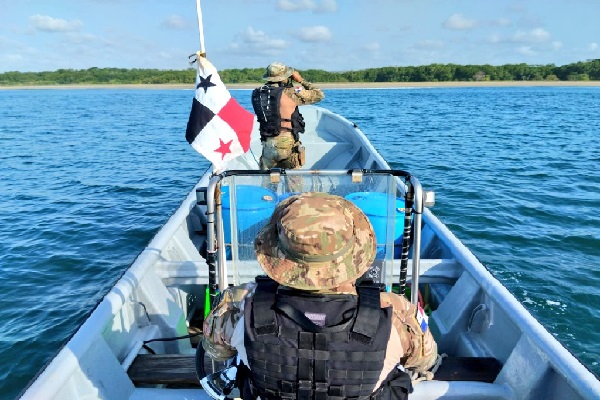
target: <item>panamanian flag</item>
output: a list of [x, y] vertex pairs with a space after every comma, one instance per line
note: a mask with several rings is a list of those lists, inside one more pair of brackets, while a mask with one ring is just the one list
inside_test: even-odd
[[232, 97], [221, 80], [215, 67], [204, 57], [198, 55], [197, 66], [196, 89], [186, 131], [186, 139], [192, 146], [197, 151], [212, 163], [214, 171], [224, 171], [228, 161], [249, 150], [250, 145], [251, 133], [256, 119], [254, 114], [246, 110]]

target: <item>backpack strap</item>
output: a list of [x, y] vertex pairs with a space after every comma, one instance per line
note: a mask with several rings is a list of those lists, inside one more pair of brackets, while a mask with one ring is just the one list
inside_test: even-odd
[[[253, 298], [254, 306], [252, 311], [254, 320], [254, 327], [257, 335], [271, 334], [276, 332], [275, 316], [275, 312], [272, 307], [275, 301], [276, 292], [279, 285], [277, 282], [266, 276], [259, 276], [255, 278], [257, 284]], [[262, 311], [257, 313], [254, 311], [258, 309]]]
[[381, 307], [380, 302], [381, 285], [367, 281], [357, 285], [358, 301], [358, 312], [352, 330], [352, 338], [365, 343], [371, 343], [376, 333], [381, 315], [380, 311]]

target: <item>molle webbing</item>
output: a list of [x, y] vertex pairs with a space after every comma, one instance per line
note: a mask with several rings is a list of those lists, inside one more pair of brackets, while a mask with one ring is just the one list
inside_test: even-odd
[[[278, 86], [265, 85], [252, 91], [252, 104], [259, 123], [259, 130], [262, 138], [275, 137], [283, 130], [292, 132], [294, 139], [299, 141], [299, 134], [304, 132], [304, 121], [297, 106], [294, 110], [290, 118], [281, 118], [280, 106], [281, 97], [285, 88], [284, 86]], [[283, 127], [281, 122], [290, 122], [292, 127]]]
[[[381, 309], [379, 302], [379, 287], [358, 287], [359, 294], [354, 316], [340, 324], [328, 327], [315, 325], [303, 314], [287, 304], [277, 296], [277, 285], [273, 280], [261, 278], [246, 311], [245, 342], [254, 388], [263, 399], [320, 399], [369, 398], [381, 373], [391, 326], [391, 313], [389, 309]], [[323, 309], [333, 310], [336, 306], [322, 301]]]

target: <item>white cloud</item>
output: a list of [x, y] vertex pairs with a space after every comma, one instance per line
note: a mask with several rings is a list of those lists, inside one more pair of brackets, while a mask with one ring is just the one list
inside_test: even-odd
[[98, 40], [98, 37], [94, 35], [88, 33], [72, 32], [73, 33], [68, 33], [65, 37], [66, 40], [71, 43], [78, 44], [86, 44], [91, 43]]
[[268, 37], [263, 31], [257, 30], [249, 26], [250, 27], [247, 27], [246, 31], [241, 34], [241, 38], [242, 37], [244, 42], [249, 43], [262, 43], [268, 41]]
[[525, 56], [533, 56], [537, 55], [537, 52], [533, 50], [530, 46], [521, 46], [516, 49], [517, 53], [518, 53]]
[[0, 65], [2, 65], [2, 68], [0, 68], [0, 73], [7, 71], [14, 70], [19, 70], [20, 64], [28, 58], [24, 56], [25, 50], [21, 44], [4, 36], [0, 36], [0, 58]]
[[526, 11], [526, 9], [525, 4], [516, 2], [518, 3], [509, 4], [508, 9], [516, 13], [521, 13]]
[[83, 27], [83, 23], [79, 20], [75, 20], [69, 21], [65, 20], [37, 14], [29, 17], [29, 19], [32, 24], [33, 28], [39, 31], [50, 32], [63, 32], [78, 31]]
[[550, 37], [550, 36], [549, 32], [548, 32], [542, 28], [535, 28], [530, 31], [531, 36], [534, 40], [541, 41], [547, 41]]
[[1, 35], [0, 36], [0, 48], [3, 48], [5, 45], [7, 49], [9, 45], [16, 43], [16, 42], [8, 37]]
[[322, 0], [320, 4], [314, 9], [315, 13], [332, 13], [337, 12], [338, 9], [336, 0]]
[[245, 31], [238, 34], [238, 40], [235, 41], [229, 44], [228, 49], [231, 52], [235, 54], [254, 57], [259, 56], [261, 57], [266, 56], [270, 57], [279, 56], [288, 46], [288, 42], [282, 39], [271, 37], [261, 30], [256, 30], [252, 27], [249, 26]]
[[0, 59], [2, 59], [8, 63], [16, 63], [21, 61], [25, 59], [24, 58], [21, 54], [4, 54]]
[[183, 29], [187, 28], [187, 22], [183, 17], [174, 14], [169, 16], [162, 22], [162, 26], [163, 26], [169, 29], [174, 29], [176, 30]]
[[599, 49], [600, 47], [598, 43], [593, 42], [589, 44], [588, 49], [588, 50], [593, 51], [595, 51]]
[[506, 18], [500, 18], [491, 22], [493, 26], [504, 27], [510, 26], [512, 24], [511, 20], [510, 20]]
[[550, 39], [550, 34], [542, 28], [535, 28], [528, 31], [518, 31], [512, 36], [511, 40], [515, 42], [522, 43], [536, 43], [545, 42]]
[[311, 27], [303, 27], [296, 33], [296, 37], [303, 41], [308, 42], [326, 42], [330, 40], [332, 35], [328, 27], [322, 26], [313, 26]]
[[563, 47], [563, 43], [560, 41], [555, 41], [551, 43], [551, 46], [553, 50], [559, 50]]
[[448, 29], [459, 30], [470, 29], [476, 26], [476, 21], [465, 17], [461, 14], [452, 14], [443, 24], [443, 26]]
[[415, 47], [419, 49], [426, 50], [440, 49], [444, 47], [444, 43], [442, 41], [434, 40], [421, 40], [423, 41], [418, 41], [415, 46]]
[[282, 11], [290, 12], [307, 11], [312, 11], [319, 14], [326, 13], [332, 13], [336, 12], [338, 8], [336, 0], [322, 0], [318, 2], [314, 0], [278, 0], [276, 4], [276, 8]]
[[524, 45], [533, 44], [549, 43], [554, 47], [558, 46], [562, 46], [562, 43], [558, 41], [550, 42], [551, 37], [550, 33], [542, 28], [535, 28], [530, 30], [519, 30], [510, 35], [503, 36], [497, 33], [494, 33], [489, 36], [489, 42], [494, 44], [505, 43], [519, 43]]
[[380, 44], [377, 42], [369, 42], [371, 43], [367, 43], [361, 47], [363, 48], [363, 49], [370, 52], [376, 52], [380, 50]]
[[490, 43], [500, 43], [504, 41], [500, 35], [494, 33], [490, 35], [489, 40]]
[[291, 12], [307, 10], [312, 10], [317, 6], [313, 0], [278, 0], [276, 5], [279, 10]]
[[52, 64], [57, 61], [52, 50], [48, 48], [41, 49], [31, 46], [24, 42], [8, 37], [0, 35], [0, 72], [12, 71], [53, 70], [57, 68], [53, 64], [50, 68], [44, 65], [49, 62]]
[[259, 30], [255, 30], [251, 27], [248, 27], [245, 32], [241, 33], [242, 43], [256, 46], [254, 45], [259, 45], [264, 47], [279, 48], [285, 48], [287, 44], [284, 39], [278, 39], [269, 37], [265, 32]]

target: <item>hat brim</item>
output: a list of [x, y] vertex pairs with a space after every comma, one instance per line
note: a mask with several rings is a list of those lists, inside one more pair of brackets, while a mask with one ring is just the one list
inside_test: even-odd
[[340, 198], [345, 208], [350, 211], [353, 218], [354, 232], [354, 242], [345, 253], [333, 260], [324, 262], [303, 262], [289, 259], [280, 247], [278, 237], [278, 223], [286, 206], [297, 199], [298, 194], [282, 201], [275, 210], [269, 222], [259, 233], [255, 241], [255, 250], [258, 261], [267, 275], [279, 283], [294, 288], [304, 290], [319, 290], [332, 289], [345, 283], [352, 282], [364, 274], [369, 268], [375, 258], [376, 250], [376, 243], [374, 229], [366, 216], [361, 210], [348, 200]]
[[294, 70], [294, 69], [290, 67], [286, 67], [286, 72], [278, 76], [272, 77], [267, 74], [263, 74], [263, 79], [270, 82], [279, 82], [283, 81], [287, 79], [293, 74]]

